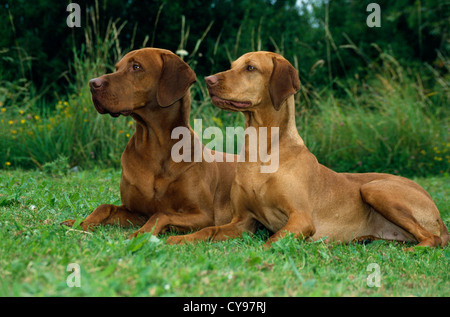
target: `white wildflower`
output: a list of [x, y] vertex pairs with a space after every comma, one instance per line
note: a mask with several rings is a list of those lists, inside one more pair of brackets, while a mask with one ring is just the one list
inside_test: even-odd
[[177, 49], [176, 54], [182, 57], [189, 55], [189, 54], [186, 50], [182, 49], [179, 50], [178, 51]]

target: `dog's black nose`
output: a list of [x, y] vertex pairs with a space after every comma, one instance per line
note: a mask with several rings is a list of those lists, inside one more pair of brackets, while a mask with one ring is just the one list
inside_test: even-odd
[[91, 89], [96, 89], [100, 88], [103, 84], [103, 83], [102, 79], [98, 78], [94, 78], [89, 81], [89, 85]]

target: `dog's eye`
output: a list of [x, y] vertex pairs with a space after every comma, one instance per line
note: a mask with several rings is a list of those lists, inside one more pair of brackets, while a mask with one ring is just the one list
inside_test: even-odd
[[141, 69], [141, 66], [138, 64], [133, 64], [132, 67], [133, 70], [137, 70]]
[[247, 68], [248, 71], [252, 71], [255, 70], [255, 67], [251, 65], [248, 65]]

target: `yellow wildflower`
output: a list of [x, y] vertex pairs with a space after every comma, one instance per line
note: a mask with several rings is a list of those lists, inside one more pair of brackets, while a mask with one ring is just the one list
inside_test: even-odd
[[2, 112], [6, 112], [6, 108], [2, 108], [1, 111]]
[[41, 118], [37, 115], [35, 115], [34, 118], [35, 120], [39, 120]]
[[12, 164], [10, 162], [6, 162], [5, 165], [10, 166]]
[[130, 136], [129, 132], [128, 134], [127, 132], [126, 137], [129, 138]]
[[22, 114], [25, 112], [23, 110], [19, 110], [19, 114], [23, 115]]
[[214, 117], [212, 117], [212, 120], [220, 127], [224, 126], [223, 125], [223, 124], [220, 118]]
[[15, 121], [10, 120], [9, 119], [8, 124], [12, 125], [14, 122]]
[[21, 122], [21, 124], [25, 124], [26, 121], [23, 119], [19, 122]]

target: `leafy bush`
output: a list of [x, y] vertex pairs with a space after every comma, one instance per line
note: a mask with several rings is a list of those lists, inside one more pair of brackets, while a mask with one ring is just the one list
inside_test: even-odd
[[[410, 62], [402, 56], [398, 59], [391, 49], [383, 49], [376, 44], [354, 43], [349, 35], [335, 38], [331, 35], [346, 26], [335, 19], [307, 20], [308, 14], [336, 15], [339, 10], [336, 6], [318, 2], [312, 4], [312, 10], [295, 11], [293, 1], [269, 1], [271, 6], [255, 8], [255, 2], [249, 0], [239, 4], [234, 13], [238, 16], [242, 13], [244, 18], [235, 26], [235, 33], [225, 27], [217, 34], [217, 21], [210, 20], [202, 29], [184, 14], [179, 3], [169, 9], [178, 11], [180, 41], [172, 41], [170, 46], [188, 52], [188, 56], [182, 56], [197, 72], [198, 81], [191, 89], [192, 100], [191, 121], [202, 118], [204, 127], [217, 126], [225, 131], [225, 127], [244, 126], [243, 114], [226, 112], [212, 106], [202, 75], [206, 66], [215, 71], [225, 70], [223, 59], [230, 61], [249, 50], [273, 50], [286, 56], [299, 71], [302, 88], [296, 96], [298, 130], [310, 149], [322, 163], [338, 171], [381, 171], [407, 175], [439, 174], [448, 172], [450, 163], [448, 134], [450, 90], [449, 80], [450, 62], [444, 45], [432, 64]], [[137, 25], [118, 20], [106, 20], [101, 13], [105, 11], [106, 3], [100, 8], [97, 1], [95, 6], [86, 12], [82, 44], [74, 40], [71, 49], [69, 68], [60, 76], [67, 81], [66, 91], [55, 90], [56, 101], [49, 98], [47, 92], [53, 89], [53, 84], [44, 85], [42, 90], [27, 74], [33, 73], [34, 58], [24, 49], [13, 48], [0, 51], [3, 63], [14, 61], [22, 71], [19, 79], [10, 79], [7, 73], [0, 73], [0, 163], [3, 168], [21, 167], [28, 168], [41, 168], [63, 156], [71, 167], [120, 166], [120, 156], [134, 129], [134, 121], [128, 117], [111, 118], [97, 114], [92, 104], [88, 83], [89, 79], [114, 70], [113, 64], [135, 46]], [[299, 41], [292, 24], [288, 33], [285, 29], [280, 41], [272, 33], [283, 18], [283, 14], [294, 16], [300, 14], [305, 20], [298, 22], [303, 28], [310, 28], [305, 37], [320, 39], [315, 48]], [[166, 41], [167, 32], [153, 32], [143, 38], [141, 47]], [[157, 14], [167, 14], [168, 6], [160, 2]], [[230, 0], [215, 4], [222, 9], [236, 3]], [[427, 14], [436, 14], [427, 2], [422, 2]], [[265, 20], [276, 7], [277, 13], [273, 21]], [[161, 28], [157, 18], [153, 24], [154, 30]], [[337, 76], [339, 67], [345, 71], [345, 76]], [[9, 19], [14, 27], [14, 18], [10, 9]], [[324, 43], [333, 49], [325, 54]], [[124, 32], [128, 35], [124, 45], [121, 41]], [[440, 23], [434, 23], [434, 29], [440, 29]], [[299, 50], [297, 46], [312, 48]], [[335, 45], [344, 40], [345, 45]], [[254, 20], [259, 13], [261, 20]], [[357, 10], [352, 5], [349, 10]]]

